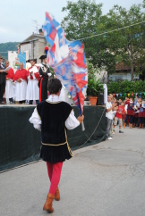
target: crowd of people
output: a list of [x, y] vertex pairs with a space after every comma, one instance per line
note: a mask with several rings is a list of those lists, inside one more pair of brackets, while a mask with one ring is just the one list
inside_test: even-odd
[[124, 127], [129, 126], [131, 130], [133, 127], [144, 128], [145, 126], [145, 99], [142, 99], [141, 96], [137, 97], [137, 95], [134, 99], [132, 98], [127, 98], [126, 96], [125, 100], [122, 100], [121, 98], [118, 100], [115, 99], [112, 94], [109, 94], [107, 99], [106, 108], [107, 129], [106, 135], [107, 139], [111, 140], [112, 138], [112, 134], [114, 134], [116, 125], [119, 124], [119, 133], [124, 133], [122, 129], [122, 127]]
[[15, 73], [13, 69], [13, 68], [9, 66], [9, 61], [5, 60], [5, 63], [2, 56], [0, 54], [0, 104], [2, 104], [6, 102], [11, 104], [15, 102], [22, 104], [27, 102], [30, 104], [34, 103], [33, 102], [37, 104], [42, 101], [46, 99], [47, 99], [47, 84], [48, 80], [51, 75], [51, 74], [47, 65], [47, 60], [46, 55], [42, 55], [40, 58], [42, 62], [41, 66], [39, 67], [38, 67], [33, 59], [30, 60], [30, 64], [31, 66], [27, 69], [29, 70], [24, 69], [24, 66], [22, 62], [19, 63], [19, 69], [17, 69]]

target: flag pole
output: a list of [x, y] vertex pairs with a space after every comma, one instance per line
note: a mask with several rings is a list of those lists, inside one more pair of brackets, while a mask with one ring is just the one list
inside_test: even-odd
[[[79, 99], [78, 94], [77, 92], [77, 97], [79, 105], [80, 113], [81, 117], [83, 113], [82, 113]], [[83, 120], [81, 124], [82, 126], [82, 131], [85, 131], [84, 123]]]

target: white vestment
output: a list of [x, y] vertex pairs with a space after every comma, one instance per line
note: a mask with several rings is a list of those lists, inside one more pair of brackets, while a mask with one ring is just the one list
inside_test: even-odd
[[15, 84], [15, 100], [17, 101], [21, 101], [26, 100], [26, 96], [27, 84], [26, 80], [21, 79], [21, 83], [20, 83], [16, 81]]
[[29, 72], [33, 72], [32, 75], [33, 79], [30, 79], [30, 74], [28, 77], [28, 82], [26, 96], [26, 100], [39, 100], [39, 92], [38, 81], [35, 76], [35, 73], [38, 73], [38, 68], [34, 65], [29, 71]]
[[5, 94], [5, 98], [13, 98], [14, 97], [13, 86], [13, 80], [11, 79], [7, 79], [6, 81]]

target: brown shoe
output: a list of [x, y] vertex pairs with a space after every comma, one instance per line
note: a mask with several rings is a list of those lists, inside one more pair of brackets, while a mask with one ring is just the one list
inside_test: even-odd
[[58, 201], [60, 200], [60, 195], [59, 188], [57, 187], [54, 198], [57, 202]]
[[142, 128], [144, 129], [144, 124], [142, 124]]
[[141, 128], [141, 122], [139, 125], [139, 128]]
[[126, 127], [126, 123], [124, 123], [124, 129]]
[[54, 197], [54, 196], [55, 195], [51, 194], [48, 193], [46, 201], [44, 205], [43, 210], [45, 210], [49, 212], [50, 213], [52, 213], [54, 210], [53, 206], [52, 208], [52, 204]]

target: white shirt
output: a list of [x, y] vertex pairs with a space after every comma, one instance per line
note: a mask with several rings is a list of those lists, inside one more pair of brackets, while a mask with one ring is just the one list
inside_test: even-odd
[[128, 104], [125, 104], [125, 111], [127, 115]]
[[[69, 130], [71, 130], [79, 126], [80, 124], [80, 123], [74, 115], [74, 111], [72, 111], [69, 116], [66, 120], [65, 123], [65, 127]], [[37, 109], [35, 108], [33, 113], [32, 114], [32, 115], [29, 120], [29, 122], [33, 124], [34, 128], [41, 131], [41, 123], [42, 123], [37, 111]], [[52, 103], [54, 102], [55, 103], [60, 101], [59, 96], [55, 95], [55, 96], [50, 95], [47, 100], [48, 101]]]
[[[106, 117], [111, 120], [113, 120], [113, 111], [111, 110], [108, 112], [106, 112]], [[107, 102], [106, 105], [106, 109], [108, 109], [112, 107], [112, 103], [111, 102]]]

